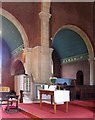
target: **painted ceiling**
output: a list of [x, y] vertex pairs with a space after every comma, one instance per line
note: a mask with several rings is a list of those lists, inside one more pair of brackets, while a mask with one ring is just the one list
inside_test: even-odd
[[65, 63], [66, 62], [75, 61], [81, 59], [86, 58], [88, 54], [88, 51], [86, 45], [84, 41], [79, 34], [78, 34], [72, 30], [68, 29], [64, 28], [66, 29], [60, 29], [62, 30], [58, 31], [54, 38], [53, 43], [52, 45], [55, 50], [59, 56], [61, 60], [61, 62]]
[[[66, 62], [81, 59], [87, 57], [88, 53], [87, 47], [86, 46], [83, 40], [80, 36], [80, 35], [73, 31], [69, 29], [61, 29], [55, 36], [53, 42], [52, 47], [53, 45], [53, 47], [59, 55], [60, 57], [61, 62]], [[2, 36], [2, 40], [4, 40], [8, 46], [12, 55], [12, 56], [16, 55], [20, 52], [22, 51], [23, 47], [24, 47], [22, 38], [18, 30], [14, 24], [9, 20], [3, 16], [0, 15], [0, 28], [2, 33], [1, 38]]]
[[22, 52], [23, 46], [23, 41], [21, 36], [18, 30], [14, 24], [9, 20], [3, 16], [0, 15], [0, 28], [2, 33], [1, 38], [2, 36], [2, 40], [4, 40], [8, 46], [12, 55], [18, 54], [21, 50]]

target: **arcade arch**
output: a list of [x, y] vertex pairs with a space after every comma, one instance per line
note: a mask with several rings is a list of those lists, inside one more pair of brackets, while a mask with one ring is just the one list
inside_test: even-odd
[[63, 29], [69, 29], [75, 32], [79, 35], [80, 35], [80, 36], [83, 40], [84, 41], [88, 51], [89, 57], [88, 59], [90, 64], [90, 85], [93, 85], [94, 83], [94, 63], [95, 65], [94, 60], [94, 52], [93, 47], [90, 41], [90, 40], [84, 31], [78, 27], [74, 25], [64, 25], [64, 26], [59, 29], [58, 29], [53, 38], [53, 42], [54, 40], [56, 35]]

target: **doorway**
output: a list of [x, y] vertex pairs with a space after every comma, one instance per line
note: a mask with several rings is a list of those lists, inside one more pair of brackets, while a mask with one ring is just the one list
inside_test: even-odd
[[84, 80], [84, 76], [82, 71], [78, 71], [76, 75], [76, 81], [77, 79], [76, 84], [79, 85], [83, 85]]

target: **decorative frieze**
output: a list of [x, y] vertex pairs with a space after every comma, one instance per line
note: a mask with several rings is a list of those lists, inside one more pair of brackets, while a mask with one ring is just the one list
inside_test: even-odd
[[12, 57], [14, 57], [20, 53], [21, 53], [24, 48], [24, 44], [23, 44], [18, 47], [13, 51], [12, 51], [11, 55], [12, 53]]
[[88, 59], [89, 55], [88, 57], [88, 54], [81, 54], [83, 55], [79, 55], [66, 58], [61, 60], [61, 62], [62, 64], [67, 63], [75, 62], [76, 61]]

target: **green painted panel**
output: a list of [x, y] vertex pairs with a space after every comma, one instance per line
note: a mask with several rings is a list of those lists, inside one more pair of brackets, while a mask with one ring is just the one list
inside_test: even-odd
[[0, 21], [0, 24], [2, 24], [2, 35], [3, 41], [4, 39], [7, 44], [10, 50], [10, 51], [12, 55], [12, 52], [18, 48], [20, 48], [18, 47], [23, 45], [23, 41], [20, 33], [16, 27], [11, 21], [4, 17], [3, 18], [0, 14], [0, 19], [2, 19], [2, 21]]
[[76, 56], [84, 54], [88, 54], [88, 51], [84, 41], [83, 40], [77, 33], [69, 29], [63, 29], [61, 30], [55, 35], [52, 46], [53, 46], [53, 47], [59, 55], [61, 60], [64, 59], [66, 59], [73, 56]]

